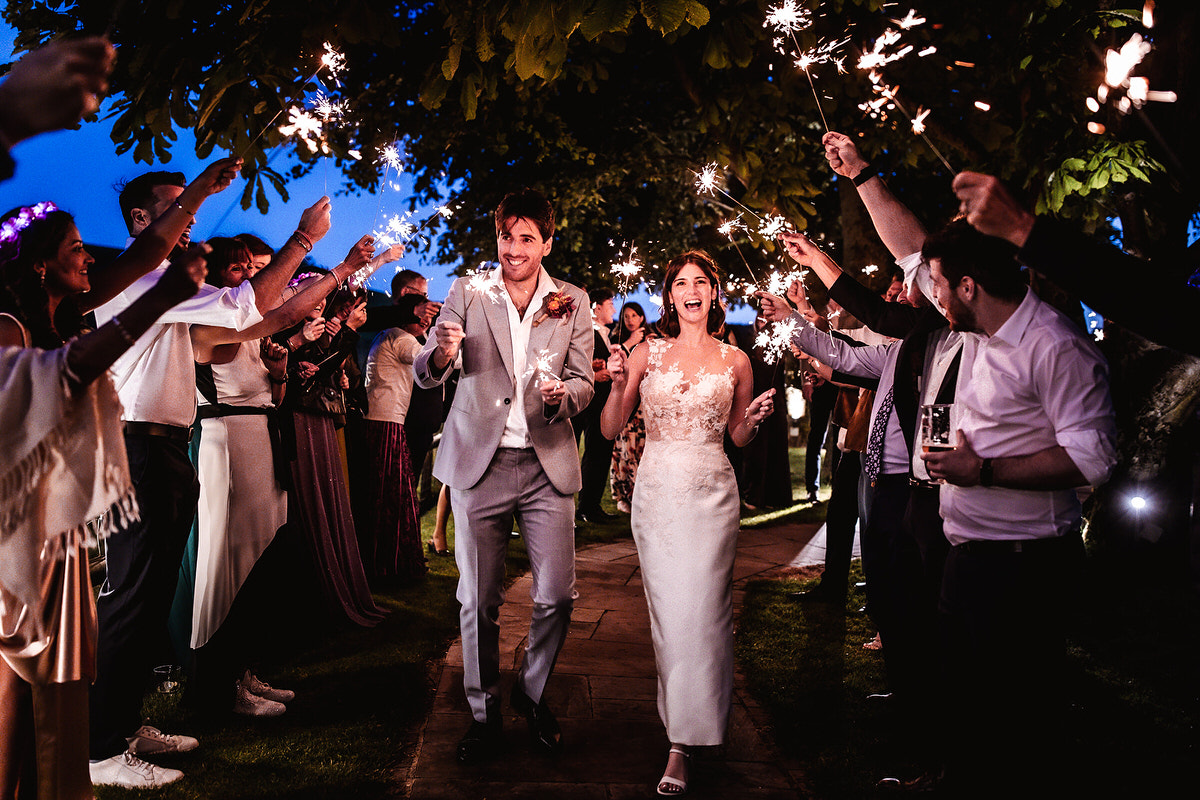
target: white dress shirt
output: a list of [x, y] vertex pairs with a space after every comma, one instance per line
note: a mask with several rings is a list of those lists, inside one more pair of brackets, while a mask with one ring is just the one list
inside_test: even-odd
[[[189, 324], [203, 324], [242, 330], [261, 321], [263, 316], [257, 311], [254, 289], [248, 280], [236, 288], [220, 288], [204, 284], [195, 296], [176, 305], [162, 315], [112, 366], [111, 373], [124, 409], [121, 419], [186, 427], [194, 423], [196, 412], [196, 394], [194, 356], [189, 330]], [[134, 282], [114, 298], [95, 310], [97, 325], [104, 325], [157, 283], [168, 265], [164, 263]]]
[[410, 404], [414, 379], [413, 362], [422, 345], [415, 336], [401, 328], [391, 328], [380, 335], [370, 349], [365, 368], [365, 386], [369, 408], [364, 418], [370, 420], [403, 424]]
[[[989, 458], [1029, 455], [1060, 444], [1091, 486], [1107, 480], [1116, 462], [1114, 417], [1109, 392], [1108, 365], [1096, 347], [1061, 314], [1028, 291], [1023, 301], [994, 335], [964, 334], [963, 354], [956, 393], [954, 426], [963, 430], [978, 456]], [[1045, 491], [944, 484], [940, 496], [946, 534], [952, 545], [975, 539], [1010, 540], [1054, 537], [1078, 523], [1081, 505], [1073, 489]]]
[[502, 269], [495, 269], [493, 278], [499, 286], [499, 291], [504, 300], [508, 315], [513, 357], [514, 383], [513, 401], [510, 406], [505, 428], [499, 443], [500, 448], [526, 448], [531, 446], [526, 415], [524, 389], [530, 379], [542, 380], [548, 376], [537, 375], [536, 363], [529, 365], [529, 355], [536, 359], [537, 355], [527, 353], [533, 321], [540, 315], [544, 298], [556, 290], [555, 284], [543, 267], [539, 273], [538, 283], [522, 319], [503, 282]]

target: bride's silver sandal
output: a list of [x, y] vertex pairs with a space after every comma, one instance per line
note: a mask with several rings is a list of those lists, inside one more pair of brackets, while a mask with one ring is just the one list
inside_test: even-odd
[[[685, 794], [687, 790], [688, 784], [686, 780], [681, 780], [664, 774], [657, 785], [657, 794], [661, 796], [679, 796]], [[680, 748], [674, 746], [670, 748], [669, 753], [678, 753], [684, 758], [686, 766], [688, 760], [690, 760], [691, 754]]]

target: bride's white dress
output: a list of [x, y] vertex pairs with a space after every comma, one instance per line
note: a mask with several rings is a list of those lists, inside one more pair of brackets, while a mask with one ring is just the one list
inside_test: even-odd
[[722, 744], [731, 704], [733, 660], [732, 574], [739, 523], [739, 498], [735, 476], [722, 447], [733, 395], [733, 347], [721, 343], [723, 371], [685, 375], [673, 356], [671, 343], [649, 339], [648, 367], [639, 388], [645, 417], [646, 443], [633, 496], [632, 523], [649, 610], [658, 672], [658, 708], [671, 743], [698, 746]]

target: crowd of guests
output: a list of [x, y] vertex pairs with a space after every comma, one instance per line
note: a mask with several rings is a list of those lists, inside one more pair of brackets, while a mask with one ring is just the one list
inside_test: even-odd
[[[190, 230], [207, 199], [228, 187], [241, 169], [239, 158], [218, 159], [189, 183], [181, 173], [149, 172], [124, 183], [115, 199], [130, 234], [126, 247], [111, 263], [98, 265], [82, 241], [88, 225], [45, 199], [0, 216], [0, 336], [4, 424], [2, 650], [0, 665], [0, 797], [91, 798], [93, 783], [152, 788], [178, 780], [183, 773], [143, 759], [197, 748], [195, 737], [160, 732], [140, 716], [153, 665], [166, 659], [187, 665], [186, 703], [200, 714], [282, 715], [295, 693], [273, 687], [255, 672], [265, 655], [259, 620], [282, 610], [281, 599], [319, 593], [333, 618], [369, 627], [385, 617], [370, 595], [373, 582], [416, 580], [427, 570], [417, 520], [413, 458], [425, 458], [433, 432], [422, 431], [411, 454], [403, 428], [412, 385], [410, 338], [421, 335], [437, 309], [403, 296], [362, 373], [355, 354], [368, 314], [360, 280], [404, 254], [400, 245], [375, 253], [371, 237], [364, 235], [334, 269], [301, 269], [310, 251], [331, 229], [330, 202], [324, 197], [303, 211], [290, 238], [274, 246], [249, 233], [192, 244]], [[96, 104], [114, 55], [107, 41], [91, 39], [52, 44], [21, 61], [1, 86], [4, 144], [71, 124]], [[87, 550], [92, 531], [102, 535], [106, 576], [94, 600]], [[424, 423], [436, 428], [442, 399], [424, 398]], [[166, 656], [169, 624], [181, 653]], [[350, 485], [363, 489], [363, 501], [353, 508]]]
[[[1107, 363], [1082, 333], [1029, 289], [1021, 261], [1053, 273], [1065, 240], [1096, 257], [1090, 269], [1124, 269], [1127, 257], [1082, 245], [1076, 236], [1033, 219], [988, 175], [956, 176], [963, 217], [930, 234], [840, 132], [823, 138], [831, 168], [852, 181], [905, 279], [882, 297], [863, 287], [800, 233], [781, 236], [790, 254], [827, 286], [830, 298], [882, 338], [865, 342], [834, 334], [797, 282], [784, 299], [760, 292], [761, 312], [748, 331], [725, 327], [715, 263], [697, 250], [671, 260], [657, 325], [633, 302], [615, 313], [611, 291], [581, 292], [540, 268], [553, 243], [554, 209], [532, 190], [507, 196], [495, 215], [501, 266], [482, 290], [457, 280], [444, 307], [428, 298], [424, 278], [406, 269], [392, 282], [392, 305], [372, 311], [350, 280], [401, 258], [402, 247], [376, 253], [367, 235], [330, 271], [301, 266], [332, 225], [327, 197], [302, 212], [291, 237], [273, 245], [251, 234], [191, 243], [194, 216], [238, 175], [240, 159], [218, 159], [189, 183], [181, 173], [149, 172], [125, 183], [116, 199], [131, 238], [113, 262], [98, 268], [82, 242], [87, 226], [45, 199], [0, 217], [0, 526], [0, 797], [88, 798], [94, 783], [156, 788], [183, 776], [142, 758], [198, 748], [196, 738], [162, 732], [140, 718], [144, 692], [175, 607], [189, 664], [188, 701], [204, 713], [279, 716], [294, 696], [256, 674], [263, 655], [253, 620], [292, 581], [276, 552], [297, 545], [309, 563], [311, 583], [344, 621], [370, 627], [384, 618], [370, 587], [421, 578], [430, 555], [447, 555], [446, 517], [456, 507], [466, 693], [474, 720], [457, 753], [468, 764], [499, 750], [497, 626], [505, 549], [515, 518], [528, 545], [535, 581], [531, 637], [511, 701], [546, 751], [559, 752], [563, 735], [542, 694], [569, 625], [574, 589], [573, 518], [600, 522], [606, 480], [620, 511], [629, 511], [642, 565], [659, 669], [659, 708], [672, 745], [658, 794], [685, 792], [691, 748], [723, 742], [732, 682], [731, 567], [740, 509], [790, 504], [781, 371], [754, 345], [754, 332], [798, 314], [794, 345], [820, 380], [841, 388], [835, 401], [811, 399], [844, 421], [827, 526], [861, 531], [870, 613], [879, 630], [890, 683], [920, 775], [896, 784], [918, 790], [943, 781], [968, 793], [1021, 794], [1053, 773], [1063, 661], [1063, 598], [1082, 553], [1077, 488], [1102, 484], [1116, 463]], [[102, 38], [52, 44], [20, 61], [0, 88], [0, 144], [74, 124], [104, 90], [114, 51]], [[437, 533], [426, 546], [419, 535], [420, 476], [444, 418]], [[923, 448], [920, 408], [953, 405], [954, 449]], [[87, 557], [89, 523], [105, 537], [106, 576], [94, 602]], [[844, 601], [845, 579], [828, 572], [819, 599]], [[542, 344], [550, 365], [524, 363]], [[701, 527], [680, 509], [703, 509]], [[741, 451], [737, 476], [726, 454]]]

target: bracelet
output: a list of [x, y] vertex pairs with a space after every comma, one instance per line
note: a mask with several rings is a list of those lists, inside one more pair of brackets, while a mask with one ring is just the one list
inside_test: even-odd
[[122, 324], [118, 316], [114, 315], [111, 319], [111, 322], [117, 332], [127, 346], [133, 346], [136, 340]]
[[171, 204], [176, 207], [185, 213], [191, 216], [195, 216], [195, 212], [189, 212], [177, 199]]
[[298, 229], [291, 235], [297, 242], [307, 253], [311, 253], [313, 246], [311, 239], [301, 231]]
[[871, 164], [868, 163], [852, 180], [853, 185], [857, 187], [862, 185], [873, 177], [875, 177], [878, 173], [873, 169]]

